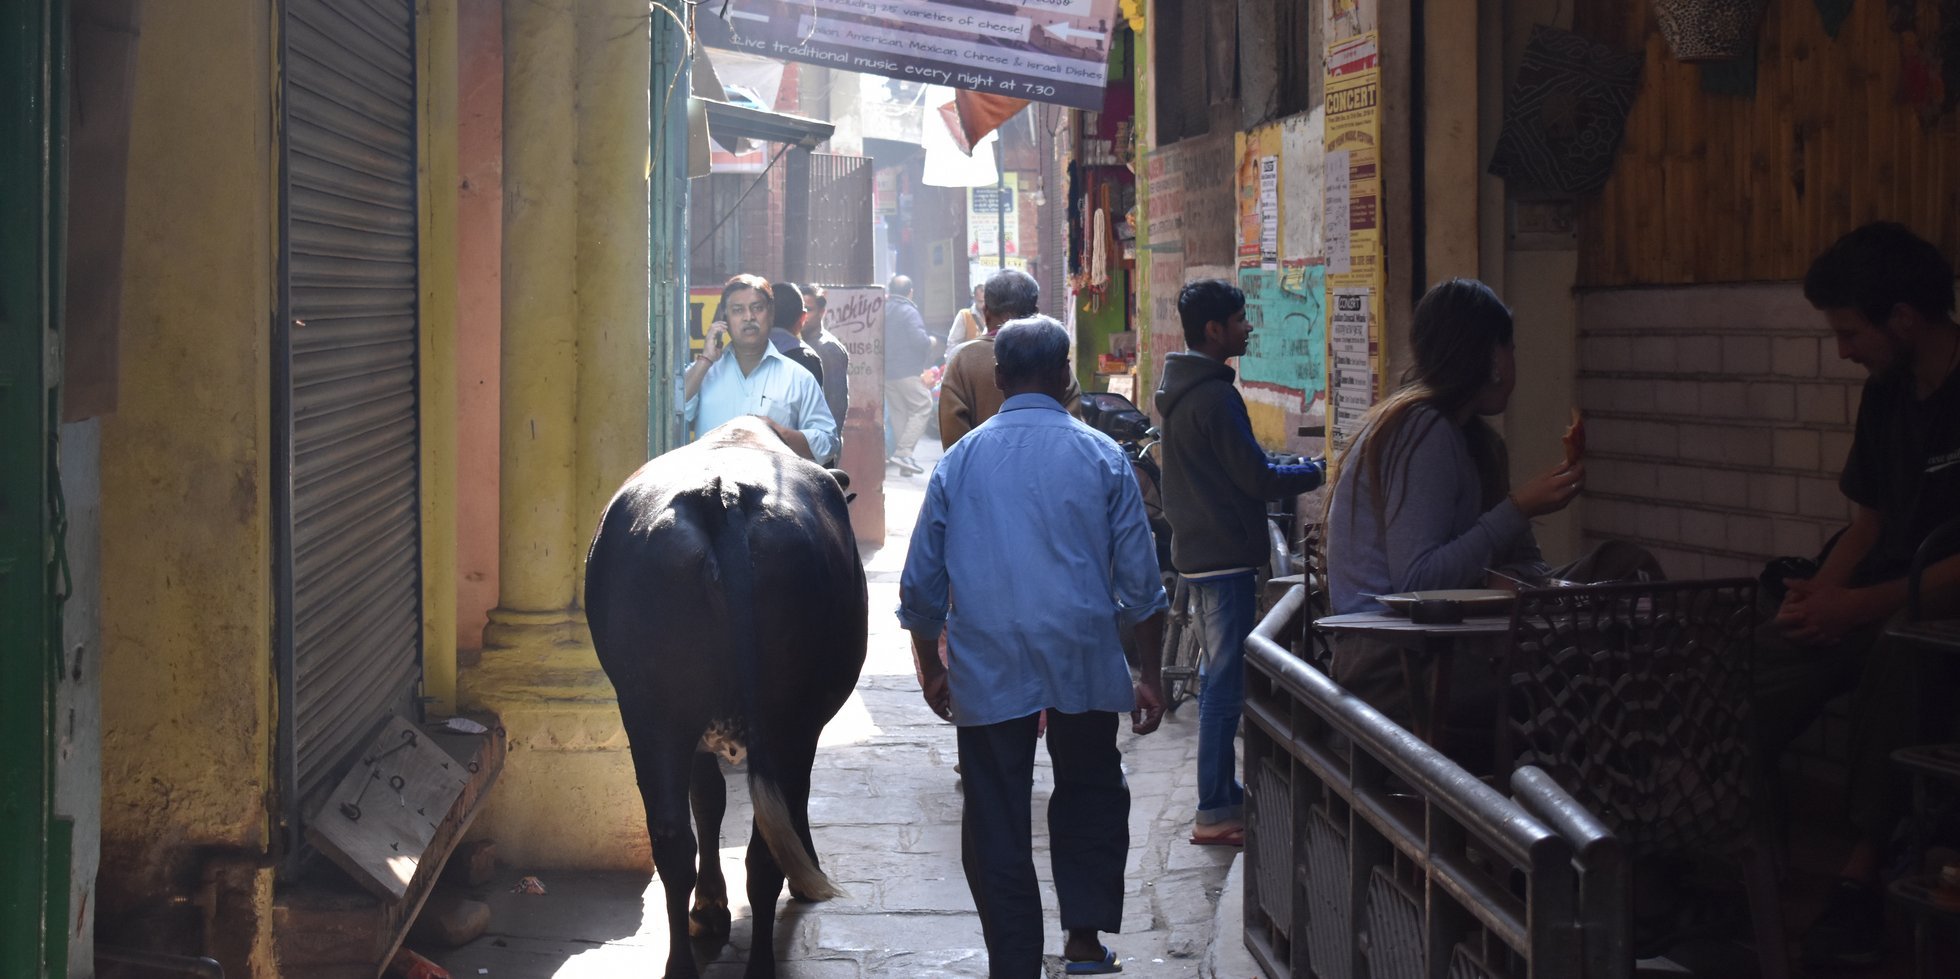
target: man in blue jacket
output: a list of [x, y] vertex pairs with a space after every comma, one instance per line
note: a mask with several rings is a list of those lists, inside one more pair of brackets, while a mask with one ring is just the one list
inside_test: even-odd
[[1234, 740], [1243, 704], [1243, 646], [1255, 623], [1255, 572], [1267, 563], [1266, 501], [1305, 493], [1321, 485], [1324, 470], [1317, 461], [1295, 466], [1273, 465], [1254, 437], [1244, 401], [1233, 384], [1236, 374], [1226, 361], [1246, 352], [1252, 328], [1246, 319], [1244, 293], [1226, 282], [1208, 279], [1185, 287], [1178, 298], [1179, 313], [1188, 351], [1168, 355], [1155, 403], [1163, 423], [1163, 504], [1172, 529], [1172, 563], [1196, 596], [1204, 646], [1210, 657], [1199, 702], [1198, 807], [1191, 843], [1205, 845], [1243, 845], [1243, 789], [1236, 776]]

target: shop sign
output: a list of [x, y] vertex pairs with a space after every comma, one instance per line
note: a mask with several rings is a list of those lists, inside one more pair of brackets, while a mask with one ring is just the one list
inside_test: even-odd
[[968, 189], [967, 228], [968, 232], [967, 250], [970, 261], [992, 265], [999, 264], [1002, 246], [1001, 241], [1003, 231], [1005, 235], [1005, 253], [1011, 266], [1021, 255], [1019, 244], [1019, 216], [1016, 207], [1018, 175], [1010, 172], [1004, 176], [1005, 187], [976, 187]]
[[1015, 5], [977, 0], [727, 0], [722, 4], [702, 7], [696, 30], [702, 42], [711, 47], [900, 79], [1098, 111], [1104, 106], [1109, 40], [1117, 0], [1023, 0]]

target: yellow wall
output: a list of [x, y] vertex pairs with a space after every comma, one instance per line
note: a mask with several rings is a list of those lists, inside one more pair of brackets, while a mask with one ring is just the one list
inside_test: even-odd
[[[125, 301], [119, 410], [103, 425], [102, 562], [103, 620], [103, 938], [115, 941], [118, 915], [145, 910], [194, 881], [201, 847], [257, 852], [266, 845], [274, 680], [270, 656], [269, 335], [275, 270], [271, 5], [257, 0], [177, 0], [146, 5], [137, 63], [128, 181]], [[262, 918], [232, 927], [262, 957], [267, 935]]]
[[[149, 947], [195, 947], [197, 934], [155, 934], [173, 896], [189, 896], [205, 923], [202, 951], [218, 955], [230, 975], [276, 976], [271, 950], [271, 873], [261, 856], [270, 848], [275, 712], [271, 522], [271, 325], [276, 303], [277, 203], [274, 6], [257, 0], [177, 0], [147, 5], [139, 49], [130, 151], [120, 410], [102, 426], [103, 713], [102, 918], [104, 940], [141, 936]], [[421, 0], [422, 224], [425, 615], [429, 689], [440, 708], [454, 702], [455, 482], [455, 121], [454, 0]]]

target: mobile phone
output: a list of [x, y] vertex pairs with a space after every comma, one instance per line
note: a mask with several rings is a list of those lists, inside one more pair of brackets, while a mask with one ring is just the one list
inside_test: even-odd
[[726, 324], [720, 321], [715, 321], [710, 328], [708, 338], [708, 344], [711, 357], [719, 357], [728, 343], [730, 332]]

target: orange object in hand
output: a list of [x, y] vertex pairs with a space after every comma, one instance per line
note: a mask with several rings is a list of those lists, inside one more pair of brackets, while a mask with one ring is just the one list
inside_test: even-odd
[[1564, 445], [1565, 463], [1568, 468], [1580, 462], [1585, 454], [1586, 440], [1584, 420], [1580, 411], [1575, 408], [1572, 412], [1572, 420], [1562, 440]]

